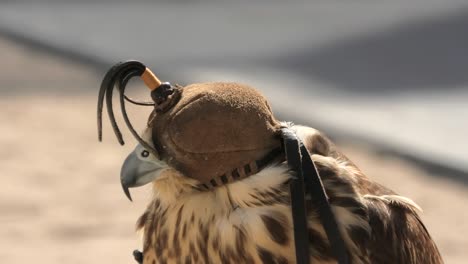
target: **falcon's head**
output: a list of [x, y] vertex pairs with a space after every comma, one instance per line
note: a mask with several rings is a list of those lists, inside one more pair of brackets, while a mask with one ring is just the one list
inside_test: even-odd
[[[160, 82], [142, 63], [133, 61], [118, 64], [108, 72], [102, 83], [98, 108], [98, 126], [101, 130], [101, 113], [105, 96], [111, 122], [119, 141], [123, 141], [112, 111], [112, 91], [116, 84], [120, 90], [120, 102], [124, 119], [133, 135], [140, 143], [124, 162], [121, 174], [122, 187], [130, 199], [128, 188], [139, 186], [152, 182], [156, 183], [163, 180], [176, 181], [195, 190], [208, 190], [255, 174], [281, 154], [280, 122], [275, 119], [266, 98], [254, 89], [244, 84], [220, 82], [194, 84], [182, 87]], [[141, 136], [133, 129], [125, 110], [125, 100], [136, 102], [125, 96], [125, 85], [132, 76], [140, 76], [151, 90], [154, 109], [148, 120], [148, 126]]]

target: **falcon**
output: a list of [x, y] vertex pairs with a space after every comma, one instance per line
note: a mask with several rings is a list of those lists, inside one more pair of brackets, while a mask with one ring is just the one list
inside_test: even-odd
[[[291, 183], [298, 179], [299, 172], [291, 168], [279, 130], [286, 129], [295, 135], [316, 168], [323, 189], [340, 237], [345, 247], [346, 263], [418, 263], [437, 264], [443, 262], [436, 245], [419, 217], [420, 207], [410, 199], [399, 195], [365, 176], [328, 138], [316, 129], [276, 120], [266, 99], [254, 89], [246, 85], [234, 83], [202, 83], [182, 87], [160, 82], [142, 63], [132, 61], [117, 65], [108, 72], [101, 86], [98, 107], [98, 124], [101, 138], [101, 114], [104, 97], [111, 98], [114, 85], [118, 84], [124, 119], [139, 143], [122, 164], [120, 179], [124, 191], [131, 200], [129, 188], [152, 184], [153, 192], [147, 208], [137, 221], [137, 229], [143, 232], [143, 264], [188, 263], [241, 263], [306, 264], [297, 262], [295, 219]], [[305, 188], [304, 197], [308, 263], [343, 263], [336, 254], [320, 209], [323, 204], [309, 188]], [[125, 112], [125, 100], [136, 102], [125, 96], [125, 85], [132, 76], [140, 76], [151, 90], [154, 109], [148, 120], [148, 125], [140, 135], [134, 131]], [[119, 141], [123, 142], [110, 104], [110, 118]]]

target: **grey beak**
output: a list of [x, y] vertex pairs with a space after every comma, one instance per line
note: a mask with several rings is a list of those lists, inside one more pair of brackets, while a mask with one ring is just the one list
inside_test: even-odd
[[132, 201], [131, 195], [129, 191], [129, 187], [134, 187], [136, 182], [137, 177], [138, 161], [139, 161], [137, 157], [135, 152], [131, 152], [127, 157], [124, 162], [122, 166], [120, 175], [121, 183], [124, 192], [130, 201]]
[[146, 184], [154, 180], [157, 176], [157, 171], [163, 167], [159, 164], [150, 161], [142, 160], [137, 156], [137, 149], [127, 156], [122, 166], [120, 176], [121, 184], [124, 192], [130, 201], [132, 200], [129, 188], [138, 187]]

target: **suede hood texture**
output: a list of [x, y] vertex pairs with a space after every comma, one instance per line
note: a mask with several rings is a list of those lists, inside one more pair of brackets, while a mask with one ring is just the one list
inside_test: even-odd
[[279, 134], [280, 122], [275, 119], [271, 109], [265, 97], [253, 88], [243, 84], [222, 82], [192, 84], [179, 89], [180, 95], [172, 107], [162, 112], [153, 111], [148, 124], [152, 129], [152, 136], [153, 142], [163, 160], [189, 177], [196, 179], [203, 183], [224, 174], [229, 175], [236, 167], [241, 177], [246, 175], [242, 168], [247, 164], [260, 159], [274, 149], [281, 146]]

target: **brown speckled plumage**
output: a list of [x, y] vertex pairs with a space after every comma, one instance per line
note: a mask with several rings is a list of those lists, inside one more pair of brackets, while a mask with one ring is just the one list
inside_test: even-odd
[[[154, 182], [154, 197], [137, 223], [137, 229], [143, 229], [144, 264], [185, 263], [262, 263], [291, 264], [295, 263], [295, 255], [288, 194], [289, 190], [288, 181], [293, 174], [284, 163], [272, 165], [252, 176], [208, 191], [200, 191], [191, 187], [197, 185], [197, 181], [186, 177], [174, 170], [167, 170], [164, 176]], [[343, 155], [336, 150], [331, 142], [314, 129], [299, 126], [295, 126], [298, 136], [302, 138], [319, 170], [342, 234], [349, 251], [351, 263], [413, 263], [436, 264], [443, 263], [436, 246], [418, 216], [418, 207], [410, 199], [400, 196], [367, 178], [358, 168]], [[335, 263], [330, 247], [311, 196], [307, 193], [308, 226], [312, 263]]]

